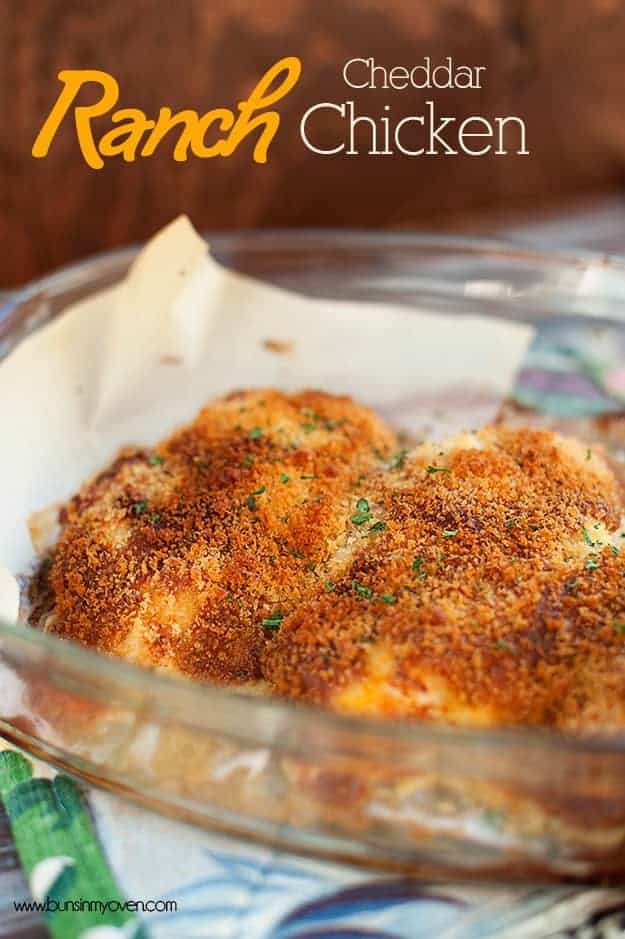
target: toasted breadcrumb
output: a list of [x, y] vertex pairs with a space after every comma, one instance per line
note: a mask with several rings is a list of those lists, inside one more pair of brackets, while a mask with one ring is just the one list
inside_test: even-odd
[[326, 561], [336, 539], [343, 535], [350, 506], [350, 493], [360, 477], [391, 454], [395, 438], [370, 411], [342, 398], [311, 391], [290, 395], [264, 390], [237, 392], [201, 411], [197, 418], [152, 450], [127, 450], [83, 489], [61, 512], [61, 532], [49, 576], [56, 604], [48, 629], [138, 663], [220, 681], [242, 682], [258, 680], [260, 651], [269, 634], [291, 610], [323, 589], [315, 567]]
[[310, 391], [292, 395], [265, 390], [237, 392], [205, 408], [191, 423], [151, 450], [126, 450], [61, 510], [61, 533], [48, 574], [55, 605], [47, 626], [57, 633], [138, 663], [220, 682], [241, 683], [351, 713], [476, 725], [529, 724], [580, 730], [612, 729], [625, 726], [625, 549], [622, 486], [601, 450], [545, 430], [500, 426], [406, 449], [371, 411], [346, 399]]
[[622, 498], [618, 482], [599, 451], [546, 431], [498, 428], [419, 447], [408, 456], [400, 470], [375, 473], [368, 486], [386, 529], [356, 553], [328, 595], [315, 597], [292, 613], [264, 653], [263, 674], [278, 693], [329, 705], [344, 712], [428, 719], [458, 724], [536, 724], [578, 729], [611, 728], [625, 724], [625, 563], [620, 553]]

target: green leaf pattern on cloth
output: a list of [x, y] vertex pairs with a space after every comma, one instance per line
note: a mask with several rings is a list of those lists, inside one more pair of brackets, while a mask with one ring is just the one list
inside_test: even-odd
[[[12, 750], [3, 750], [0, 754], [0, 795], [6, 808], [17, 850], [35, 901], [55, 900], [60, 908], [43, 914], [48, 930], [55, 939], [147, 939], [147, 933], [136, 915], [123, 908], [124, 899], [107, 864], [96, 835], [75, 783], [63, 774], [51, 779], [33, 778], [32, 763], [21, 754]], [[98, 901], [114, 908], [98, 907]], [[80, 901], [91, 901], [89, 907]]]

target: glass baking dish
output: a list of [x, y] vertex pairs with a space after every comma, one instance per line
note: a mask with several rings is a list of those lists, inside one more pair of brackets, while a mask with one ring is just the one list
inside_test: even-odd
[[[16, 745], [81, 778], [191, 822], [275, 843], [292, 850], [411, 871], [430, 878], [444, 877], [621, 882], [625, 876], [625, 734], [581, 738], [547, 731], [515, 729], [478, 730], [343, 717], [326, 711], [148, 672], [26, 626], [0, 626], [0, 732]], [[569, 323], [575, 319], [620, 330], [625, 299], [625, 263], [599, 256], [550, 256], [498, 243], [398, 234], [259, 232], [211, 236], [212, 251], [225, 265], [309, 295], [388, 301], [435, 311], [499, 316], [527, 322]], [[137, 250], [127, 249], [73, 265], [0, 299], [0, 355], [5, 355], [26, 335], [54, 317], [70, 303], [120, 279]]]

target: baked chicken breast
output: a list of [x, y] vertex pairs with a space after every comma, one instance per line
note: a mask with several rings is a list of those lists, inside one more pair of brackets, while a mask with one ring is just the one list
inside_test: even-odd
[[222, 682], [243, 683], [347, 713], [432, 720], [465, 725], [525, 724], [589, 730], [625, 726], [625, 564], [622, 490], [614, 470], [600, 451], [547, 430], [495, 427], [406, 450], [372, 412], [346, 399], [312, 391], [291, 395], [265, 390], [235, 393], [206, 407], [194, 421], [151, 450], [128, 450], [81, 490], [60, 513], [61, 531], [47, 578], [55, 603], [46, 628], [140, 664]]
[[388, 469], [366, 478], [358, 491], [379, 523], [379, 530], [361, 542], [348, 563], [321, 594], [295, 609], [264, 651], [263, 672], [271, 687], [282, 695], [322, 703], [343, 712], [428, 719], [456, 724], [533, 724], [575, 729], [622, 727], [625, 723], [625, 564], [620, 549], [625, 543], [621, 527], [622, 499], [618, 480], [600, 454], [577, 442], [546, 431], [497, 428], [454, 437], [440, 445], [424, 444]]
[[134, 662], [220, 681], [249, 682], [260, 678], [259, 663], [262, 646], [288, 613], [323, 589], [317, 570], [333, 554], [335, 542], [342, 538], [358, 480], [391, 455], [395, 437], [369, 410], [342, 398], [312, 391], [289, 395], [270, 390], [236, 392], [202, 410], [195, 420], [151, 450], [127, 450], [83, 489], [60, 513], [61, 532], [48, 576], [55, 603], [46, 628]]

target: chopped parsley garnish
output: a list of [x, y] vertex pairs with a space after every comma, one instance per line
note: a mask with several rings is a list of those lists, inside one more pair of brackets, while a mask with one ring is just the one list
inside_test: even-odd
[[280, 482], [284, 484], [288, 483], [290, 481], [290, 477], [288, 474], [284, 473], [280, 475]]
[[149, 459], [149, 465], [154, 466], [163, 465], [165, 461], [164, 457], [158, 454], [152, 454]]
[[262, 627], [267, 630], [276, 631], [278, 630], [280, 626], [283, 619], [283, 613], [279, 611], [275, 611], [270, 617], [264, 618], [261, 622]]
[[541, 526], [536, 524], [531, 524], [530, 523], [529, 528], [531, 531], [537, 531], [541, 529]]
[[567, 582], [565, 586], [568, 593], [575, 593], [580, 584], [579, 579], [575, 578]]
[[619, 621], [617, 621], [613, 623], [613, 627], [614, 631], [621, 633], [625, 633], [625, 622]]
[[393, 458], [390, 465], [390, 469], [402, 469], [404, 466], [406, 458], [408, 454], [408, 449], [401, 449]]
[[610, 545], [611, 551], [614, 556], [618, 556], [620, 552], [620, 550], [617, 546], [613, 545]]
[[327, 591], [330, 591], [328, 592], [334, 591], [335, 587], [335, 585], [332, 581], [328, 580], [326, 580], [324, 585]]
[[506, 641], [502, 640], [497, 640], [495, 643], [496, 648], [502, 650], [510, 650], [510, 646]]
[[254, 463], [254, 456], [251, 454], [247, 454], [244, 460], [244, 465], [247, 467], [251, 467]]
[[373, 516], [370, 511], [370, 506], [368, 500], [364, 498], [359, 498], [356, 504], [357, 511], [352, 515], [351, 520], [353, 524], [359, 526], [371, 520]]
[[310, 561], [306, 563], [306, 569], [309, 571], [313, 572], [315, 569], [316, 565], [314, 562]]
[[396, 596], [392, 594], [381, 594], [379, 598], [383, 603], [390, 605], [395, 604], [397, 600]]
[[247, 507], [252, 511], [256, 511], [258, 507], [257, 500], [254, 495], [249, 495], [246, 500]]
[[259, 439], [263, 434], [262, 428], [258, 427], [254, 427], [249, 433], [249, 438], [253, 440]]
[[442, 532], [444, 538], [450, 538], [454, 537], [458, 534], [458, 530], [456, 528], [455, 530], [447, 529]]
[[310, 420], [301, 425], [305, 432], [309, 433], [318, 429], [319, 423], [328, 431], [332, 431], [349, 422], [347, 418], [336, 420], [326, 418], [311, 409], [303, 408], [301, 413]]
[[509, 528], [510, 528], [514, 527], [517, 523], [517, 519], [513, 518], [512, 518], [505, 521], [505, 526]]
[[329, 431], [332, 431], [344, 425], [349, 423], [349, 418], [343, 418], [335, 420], [331, 419], [327, 419], [319, 416], [317, 416], [317, 419], [322, 421], [324, 428]]
[[141, 500], [132, 504], [131, 509], [133, 513], [137, 515], [141, 515], [145, 513], [147, 509], [147, 500]]
[[262, 486], [253, 492], [252, 495], [254, 496], [262, 494], [266, 491], [266, 487]]
[[586, 454], [586, 460], [588, 461], [591, 459], [592, 453], [591, 449], [589, 448], [588, 447]]
[[373, 595], [373, 591], [371, 588], [361, 584], [358, 581], [354, 580], [352, 582], [352, 589], [360, 596], [366, 599], [370, 599]]
[[313, 480], [318, 478], [318, 474], [304, 474], [299, 477], [303, 480]]
[[152, 513], [149, 517], [149, 521], [154, 524], [158, 522], [159, 521], [161, 516], [157, 513]]
[[585, 568], [589, 570], [594, 570], [599, 568], [600, 564], [598, 558], [592, 557], [587, 560], [585, 564]]
[[426, 572], [427, 571], [423, 570], [424, 561], [423, 557], [419, 556], [415, 556], [412, 563], [412, 569], [415, 573], [416, 579], [422, 579], [426, 576]]
[[431, 475], [437, 473], [448, 473], [452, 471], [447, 467], [440, 467], [432, 465], [428, 465], [426, 472]]
[[586, 544], [591, 547], [594, 547], [594, 542], [591, 538], [586, 528], [582, 528], [582, 530], [583, 538]]
[[377, 521], [369, 530], [369, 534], [370, 534], [385, 530], [387, 526], [384, 521]]

